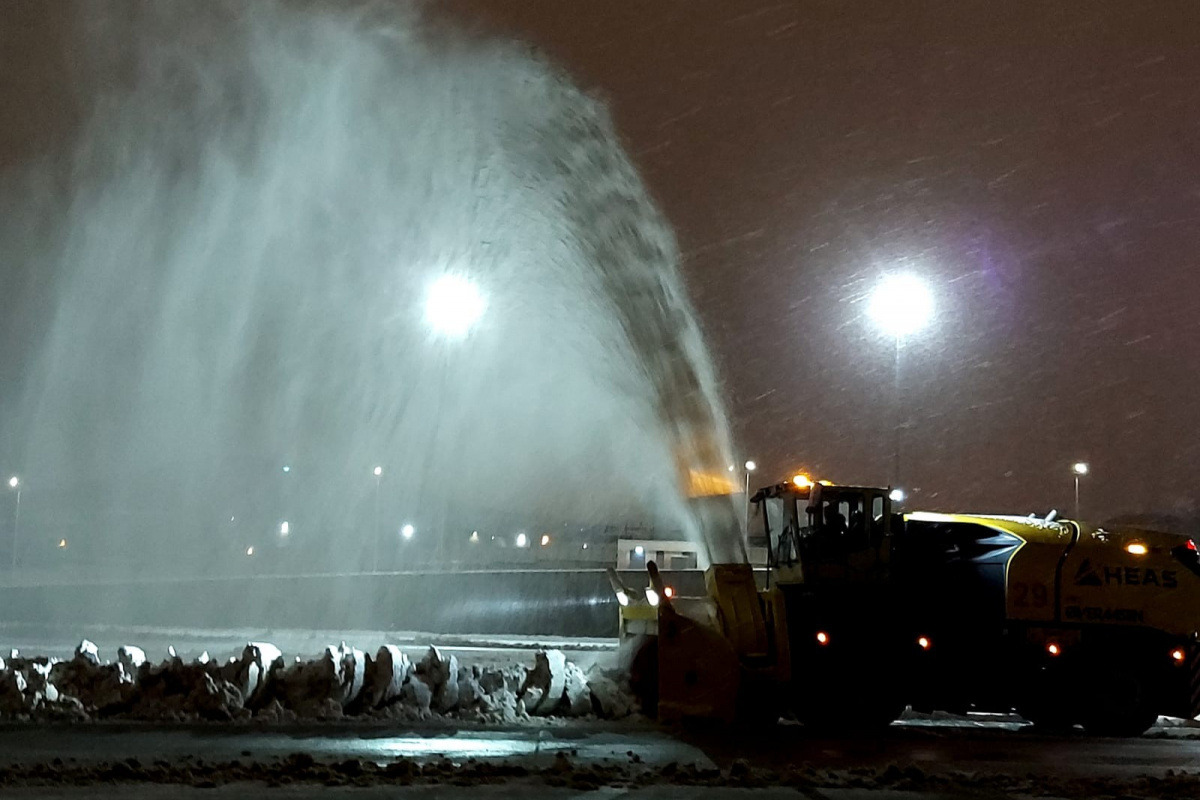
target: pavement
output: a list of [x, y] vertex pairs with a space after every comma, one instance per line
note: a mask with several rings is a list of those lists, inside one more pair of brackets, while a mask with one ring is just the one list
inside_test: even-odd
[[753, 731], [706, 730], [668, 731], [652, 725], [585, 721], [496, 728], [447, 724], [318, 724], [290, 727], [110, 724], [59, 726], [0, 726], [0, 789], [5, 797], [183, 797], [205, 788], [208, 797], [269, 787], [273, 797], [328, 796], [335, 787], [352, 788], [356, 797], [471, 798], [491, 796], [675, 798], [810, 797], [831, 800], [1021, 796], [1082, 797], [1200, 797], [1200, 741], [1162, 731], [1136, 739], [1095, 739], [1081, 735], [1052, 736], [998, 726], [897, 724], [880, 735], [829, 737], [789, 724]]
[[[691, 800], [698, 797], [707, 800], [794, 800], [801, 797], [816, 800], [949, 800], [966, 796], [981, 797], [986, 795], [964, 795], [960, 793], [922, 793], [857, 789], [822, 789], [809, 792], [788, 787], [751, 789], [733, 788], [698, 788], [685, 786], [607, 787], [586, 790], [531, 784], [506, 784], [502, 785], [465, 786], [443, 785], [354, 787], [299, 786], [271, 788], [266, 795], [274, 800], [326, 800], [332, 798], [356, 800], [488, 800], [492, 798], [535, 797], [542, 800]], [[176, 786], [129, 787], [125, 786], [86, 790], [87, 797], [139, 800], [191, 800], [198, 797], [207, 800], [244, 799], [248, 788], [242, 784], [202, 789]], [[5, 793], [5, 797], [39, 800], [75, 799], [85, 796], [85, 789], [20, 789]]]

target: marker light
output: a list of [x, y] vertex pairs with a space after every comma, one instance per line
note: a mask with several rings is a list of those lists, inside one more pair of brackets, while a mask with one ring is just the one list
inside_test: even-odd
[[1052, 642], [1046, 645], [1046, 649], [1047, 653], [1051, 656], [1057, 656], [1061, 654], [1061, 649], [1059, 645]]
[[821, 631], [816, 634], [816, 639], [819, 644], [823, 646], [829, 644], [829, 638], [827, 632]]
[[1183, 648], [1175, 648], [1170, 653], [1172, 660], [1177, 664], [1182, 664], [1186, 659], [1186, 653]]
[[917, 643], [920, 648], [927, 651], [931, 648], [931, 641], [927, 636], [922, 636], [917, 639]]
[[668, 586], [664, 588], [665, 597], [669, 599], [674, 597], [674, 591], [672, 587]]
[[1198, 548], [1195, 541], [1189, 538], [1185, 546], [1186, 549], [1193, 552], [1198, 552]]
[[630, 600], [626, 592], [622, 591], [618, 591], [616, 595], [619, 605], [623, 607], [629, 605]]
[[813, 482], [807, 475], [802, 474], [798, 474], [792, 477], [793, 484], [799, 488], [812, 488]]
[[647, 587], [645, 591], [645, 596], [648, 603], [653, 607], [658, 607], [660, 600], [660, 598], [657, 592], [651, 587]]
[[1141, 543], [1130, 543], [1124, 549], [1129, 553], [1135, 555], [1145, 555], [1148, 553], [1148, 549], [1146, 545]]

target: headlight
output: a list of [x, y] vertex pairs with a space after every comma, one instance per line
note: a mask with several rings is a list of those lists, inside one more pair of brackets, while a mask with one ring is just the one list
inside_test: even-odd
[[629, 606], [629, 597], [624, 591], [620, 591], [616, 593], [617, 599], [621, 607]]
[[660, 598], [657, 592], [652, 587], [647, 587], [645, 591], [645, 596], [647, 601], [651, 606], [655, 607], [659, 606]]

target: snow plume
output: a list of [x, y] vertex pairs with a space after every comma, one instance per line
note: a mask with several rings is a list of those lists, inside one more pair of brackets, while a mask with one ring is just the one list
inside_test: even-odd
[[[0, 439], [28, 475], [24, 526], [116, 563], [136, 557], [147, 570], [222, 569], [222, 558], [266, 557], [285, 544], [317, 565], [362, 566], [366, 552], [396, 558], [401, 524], [412, 523], [424, 555], [488, 526], [648, 520], [697, 534], [703, 525], [682, 496], [679, 467], [714, 473], [731, 463], [728, 433], [712, 367], [680, 279], [675, 241], [617, 140], [605, 110], [544, 61], [515, 45], [474, 40], [433, 27], [403, 4], [156, 2], [76, 5], [69, 93], [86, 106], [72, 152], [5, 178], [6, 209], [20, 184], [26, 220], [40, 220], [36, 239], [19, 223], [4, 229], [0, 252], [40, 276], [42, 321], [30, 341], [20, 399], [6, 398]], [[735, 541], [738, 517], [731, 502], [710, 524], [718, 541]], [[446, 306], [458, 316], [448, 324], [430, 318]]]

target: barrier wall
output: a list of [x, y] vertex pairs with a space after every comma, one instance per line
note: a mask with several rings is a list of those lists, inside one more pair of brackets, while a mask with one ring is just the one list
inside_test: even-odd
[[[611, 637], [617, 634], [618, 605], [604, 570], [536, 571], [273, 576], [161, 580], [0, 588], [0, 621], [45, 624], [90, 624], [204, 628], [273, 627], [330, 630], [395, 630], [469, 634]], [[704, 590], [703, 573], [696, 571], [662, 572], [665, 581], [680, 595], [701, 595]], [[644, 571], [619, 573], [628, 587], [641, 588], [648, 583]]]

